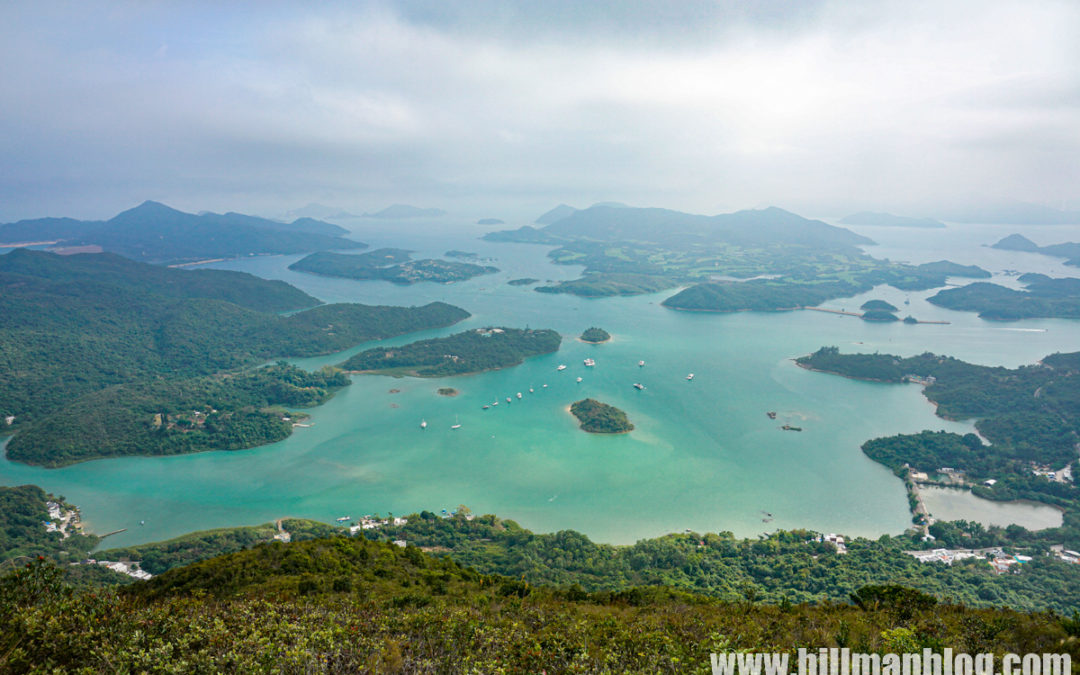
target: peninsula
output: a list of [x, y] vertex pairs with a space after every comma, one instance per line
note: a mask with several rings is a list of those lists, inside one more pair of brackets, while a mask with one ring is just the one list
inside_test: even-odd
[[447, 337], [424, 340], [393, 348], [373, 348], [359, 353], [348, 359], [342, 367], [349, 371], [364, 373], [420, 377], [438, 377], [476, 373], [518, 365], [526, 358], [556, 351], [560, 348], [561, 336], [556, 331], [543, 329], [520, 329], [500, 327], [487, 327], [462, 332]]
[[17, 368], [0, 369], [0, 416], [15, 435], [6, 448], [10, 459], [52, 467], [105, 456], [173, 454], [217, 447], [224, 449], [250, 447], [285, 437], [292, 431], [291, 415], [270, 406], [302, 407], [316, 404], [349, 381], [334, 373], [306, 373], [290, 366], [245, 370], [278, 357], [327, 355], [365, 341], [450, 325], [470, 316], [465, 310], [440, 302], [418, 307], [380, 307], [355, 304], [321, 305], [319, 300], [287, 284], [233, 271], [175, 269], [132, 261], [110, 253], [63, 256], [21, 248], [0, 257], [0, 289], [5, 299], [5, 320], [0, 323], [0, 344]]

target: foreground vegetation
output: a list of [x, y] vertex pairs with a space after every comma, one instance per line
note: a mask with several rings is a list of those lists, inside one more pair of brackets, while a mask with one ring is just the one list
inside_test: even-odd
[[481, 372], [520, 364], [525, 358], [557, 351], [561, 343], [561, 336], [553, 330], [539, 330], [489, 327], [467, 331], [446, 337], [423, 340], [399, 347], [370, 349], [359, 353], [348, 359], [343, 365], [346, 370], [373, 373], [393, 374], [420, 377], [440, 377]]
[[0, 579], [0, 667], [12, 673], [80, 670], [118, 672], [490, 672], [709, 672], [709, 653], [743, 649], [794, 652], [798, 646], [847, 647], [859, 652], [901, 652], [948, 647], [967, 652], [1072, 652], [1077, 659], [1076, 623], [1051, 613], [1028, 614], [1002, 609], [974, 609], [942, 603], [932, 597], [896, 586], [863, 587], [839, 604], [762, 606], [747, 597], [729, 603], [666, 588], [632, 588], [617, 592], [588, 593], [576, 585], [560, 590], [462, 568], [451, 560], [430, 557], [416, 549], [342, 538], [286, 544], [275, 543], [197, 563], [117, 591], [80, 593], [64, 586], [58, 570], [40, 560]]

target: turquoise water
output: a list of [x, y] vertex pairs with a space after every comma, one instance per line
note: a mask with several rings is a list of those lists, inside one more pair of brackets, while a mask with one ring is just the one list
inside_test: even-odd
[[[828, 344], [846, 351], [879, 351], [908, 355], [930, 350], [981, 363], [1015, 366], [1054, 352], [1080, 349], [1080, 322], [1045, 320], [996, 325], [924, 302], [934, 292], [906, 293], [887, 288], [829, 305], [853, 309], [870, 297], [886, 298], [921, 319], [952, 321], [951, 325], [883, 325], [817, 312], [704, 314], [674, 312], [658, 305], [669, 294], [595, 300], [543, 294], [504, 283], [515, 277], [575, 278], [580, 269], [549, 264], [544, 247], [487, 243], [455, 236], [398, 232], [379, 239], [366, 232], [359, 237], [375, 245], [398, 245], [436, 256], [453, 247], [496, 258], [502, 272], [451, 285], [421, 284], [408, 287], [315, 277], [286, 269], [298, 256], [259, 257], [213, 265], [285, 280], [324, 300], [406, 305], [442, 300], [464, 307], [475, 316], [458, 326], [383, 342], [390, 345], [490, 324], [552, 328], [564, 333], [563, 349], [515, 368], [472, 376], [427, 380], [364, 376], [312, 413], [311, 424], [283, 442], [250, 450], [164, 458], [108, 459], [52, 471], [0, 461], [0, 484], [35, 483], [82, 506], [86, 523], [95, 533], [130, 528], [108, 540], [109, 546], [161, 539], [197, 529], [264, 522], [285, 515], [330, 521], [344, 515], [450, 509], [465, 503], [475, 512], [495, 512], [540, 532], [574, 528], [600, 541], [623, 543], [687, 528], [751, 536], [772, 529], [802, 527], [867, 536], [900, 532], [910, 524], [902, 482], [861, 454], [860, 443], [876, 436], [927, 429], [970, 430], [971, 424], [941, 421], [915, 385], [887, 385], [854, 381], [799, 369], [790, 359]], [[1070, 273], [1054, 259], [1024, 253], [993, 260], [1000, 252], [978, 248], [1016, 229], [995, 236], [977, 228], [883, 233], [884, 227], [862, 230], [883, 243], [868, 252], [917, 262], [947, 257], [963, 263], [981, 260], [988, 269]], [[630, 434], [608, 437], [582, 433], [564, 408], [587, 395], [623, 408], [637, 428]], [[582, 344], [573, 338], [592, 324], [606, 328], [615, 338], [603, 346]], [[367, 344], [339, 355], [294, 361], [308, 368], [340, 361]], [[1061, 241], [1080, 237], [1074, 228], [1058, 228]], [[461, 390], [457, 398], [436, 395], [443, 385]], [[779, 430], [785, 421], [803, 428], [802, 433]], [[587, 356], [598, 361], [593, 370], [581, 366]]]

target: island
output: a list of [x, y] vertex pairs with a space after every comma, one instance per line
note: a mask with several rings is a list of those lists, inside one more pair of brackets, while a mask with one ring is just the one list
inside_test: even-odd
[[864, 321], [875, 322], [892, 322], [899, 321], [899, 318], [891, 311], [879, 309], [872, 309], [864, 312], [861, 317]]
[[976, 311], [982, 319], [1007, 321], [1029, 318], [1080, 318], [1080, 278], [1053, 278], [1040, 274], [1027, 273], [1017, 279], [1026, 286], [1023, 291], [985, 282], [978, 282], [955, 288], [944, 289], [928, 299], [930, 303], [950, 309], [964, 311]]
[[483, 218], [476, 221], [476, 224], [481, 225], [503, 225], [506, 223], [502, 220], [497, 218]]
[[877, 311], [894, 312], [898, 311], [898, 308], [890, 303], [879, 299], [873, 299], [864, 303], [860, 308], [865, 311]]
[[591, 398], [587, 398], [573, 403], [568, 410], [579, 420], [581, 429], [590, 433], [600, 433], [613, 434], [626, 433], [634, 429], [634, 425], [629, 421], [625, 412], [615, 407]]
[[447, 337], [424, 340], [393, 348], [379, 347], [360, 352], [348, 359], [341, 367], [355, 373], [421, 377], [439, 377], [477, 373], [517, 365], [530, 357], [558, 351], [562, 338], [555, 330], [541, 329], [521, 329], [501, 327], [485, 327], [462, 332]]
[[1066, 258], [1065, 264], [1071, 266], [1080, 266], [1080, 243], [1068, 242], [1053, 245], [1041, 246], [1019, 234], [1012, 234], [995, 243], [990, 247], [997, 249], [1039, 253], [1048, 256]]
[[860, 212], [842, 218], [838, 223], [849, 225], [924, 228], [946, 228], [945, 223], [929, 218], [921, 218], [901, 216], [888, 213], [874, 212]]
[[349, 380], [334, 369], [310, 373], [286, 364], [255, 368], [279, 357], [306, 357], [337, 352], [362, 342], [450, 325], [470, 316], [463, 309], [437, 302], [420, 307], [380, 307], [351, 304], [321, 305], [319, 300], [281, 281], [268, 281], [242, 272], [170, 268], [137, 262], [109, 253], [63, 256], [22, 248], [0, 257], [0, 283], [6, 303], [0, 336], [5, 355], [21, 367], [0, 369], [0, 420], [13, 419], [4, 428], [15, 433], [5, 449], [11, 460], [52, 467], [109, 456], [167, 455], [211, 449], [243, 449], [282, 439], [292, 432], [297, 417], [288, 409], [318, 405]]
[[410, 260], [411, 252], [400, 249], [384, 248], [360, 254], [344, 254], [325, 251], [314, 253], [290, 265], [289, 269], [321, 275], [359, 280], [382, 280], [401, 285], [408, 285], [421, 282], [447, 283], [467, 280], [480, 275], [498, 272], [497, 268], [469, 263], [434, 259]]
[[438, 395], [442, 396], [451, 397], [457, 396], [460, 392], [456, 389], [451, 387], [442, 387], [437, 390]]
[[611, 335], [606, 331], [598, 327], [591, 327], [582, 333], [579, 339], [584, 342], [595, 344], [606, 342], [611, 339]]
[[507, 284], [513, 286], [522, 286], [531, 285], [541, 281], [536, 278], [519, 278], [513, 279], [508, 281]]
[[459, 250], [449, 250], [444, 253], [444, 257], [468, 260], [478, 260], [480, 256], [477, 253]]

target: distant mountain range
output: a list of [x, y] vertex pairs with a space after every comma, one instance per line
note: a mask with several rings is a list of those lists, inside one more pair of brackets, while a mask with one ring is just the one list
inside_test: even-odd
[[69, 218], [41, 218], [0, 225], [0, 243], [55, 242], [65, 247], [95, 246], [140, 261], [158, 263], [179, 262], [246, 255], [302, 253], [320, 250], [366, 248], [365, 244], [341, 237], [348, 231], [338, 226], [308, 217], [302, 217], [288, 223], [232, 212], [223, 214], [207, 213], [197, 215], [183, 212], [157, 202], [149, 201], [105, 221], [82, 221]]
[[843, 247], [874, 243], [869, 239], [843, 228], [835, 227], [818, 220], [811, 220], [776, 207], [710, 216], [699, 215], [658, 208], [639, 208], [623, 206], [597, 205], [581, 210], [561, 204], [536, 220], [549, 222], [544, 228], [523, 227], [518, 230], [491, 234], [485, 237], [494, 240], [541, 241], [546, 239], [553, 243], [573, 239], [587, 239], [601, 241], [628, 240], [647, 241], [667, 245], [690, 245], [698, 242], [717, 241], [746, 246], [772, 245], [777, 243]]
[[887, 213], [875, 212], [860, 212], [848, 216], [840, 220], [839, 223], [849, 225], [905, 227], [920, 228], [942, 228], [946, 227], [945, 223], [929, 218], [919, 218], [900, 216]]
[[437, 217], [447, 215], [446, 211], [436, 208], [422, 208], [409, 205], [400, 204], [396, 204], [373, 213], [365, 213], [363, 217], [389, 219], [402, 219], [428, 217]]

